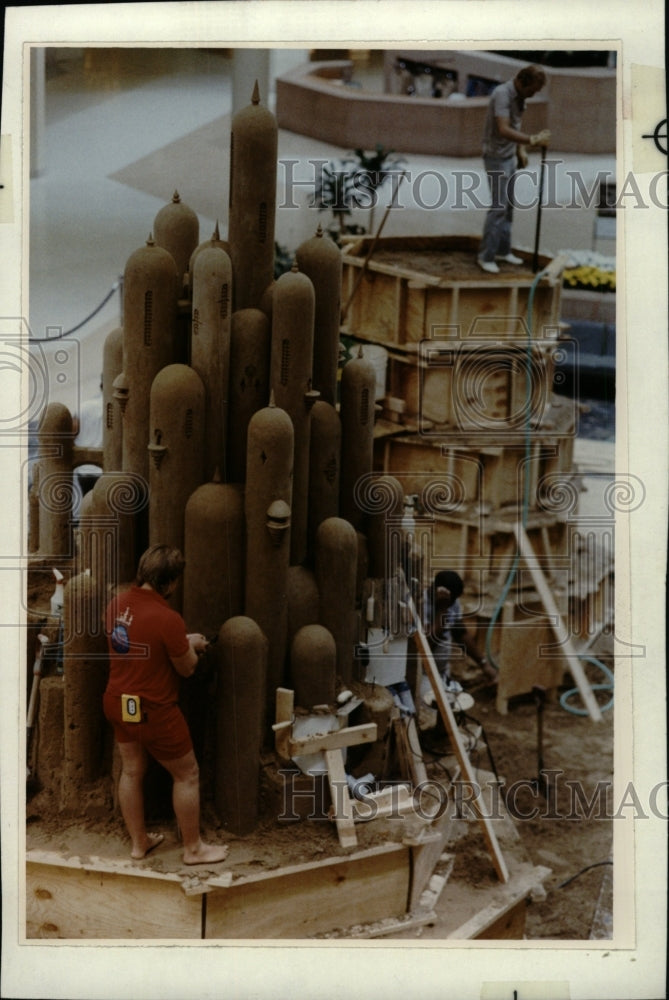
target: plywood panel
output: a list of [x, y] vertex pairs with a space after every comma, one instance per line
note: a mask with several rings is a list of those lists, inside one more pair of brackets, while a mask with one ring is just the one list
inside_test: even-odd
[[36, 938], [81, 939], [190, 939], [201, 937], [202, 919], [202, 895], [186, 896], [180, 884], [169, 881], [28, 862], [26, 880], [27, 936]]
[[480, 934], [476, 935], [476, 939], [499, 940], [523, 940], [526, 920], [527, 900], [523, 899], [517, 903], [514, 907], [496, 920]]
[[222, 891], [214, 890], [207, 895], [205, 937], [233, 939], [293, 938], [298, 939], [340, 928], [403, 915], [407, 910], [409, 887], [409, 847], [399, 849], [300, 870], [295, 872], [238, 884]]

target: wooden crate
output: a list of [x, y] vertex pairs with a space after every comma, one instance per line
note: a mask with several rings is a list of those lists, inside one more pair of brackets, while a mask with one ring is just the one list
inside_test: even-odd
[[[506, 267], [497, 275], [485, 275], [476, 264], [479, 242], [475, 237], [454, 237], [390, 237], [376, 241], [371, 256], [367, 257], [372, 245], [371, 238], [363, 238], [347, 245], [343, 254], [343, 301], [347, 303], [346, 332], [389, 347], [416, 344], [426, 339], [445, 338], [459, 339], [489, 337], [519, 341], [526, 337], [525, 323], [529, 320], [534, 337], [545, 338], [558, 328], [561, 286], [542, 279], [536, 289], [531, 318], [527, 315], [530, 291], [534, 278], [531, 268], [531, 255], [518, 252], [526, 261], [525, 267]], [[550, 258], [540, 257], [540, 267], [544, 267]]]

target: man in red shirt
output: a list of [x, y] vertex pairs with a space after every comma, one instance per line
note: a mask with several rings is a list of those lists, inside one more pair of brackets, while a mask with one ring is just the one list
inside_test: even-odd
[[199, 770], [187, 724], [178, 705], [179, 676], [188, 677], [194, 673], [200, 653], [205, 651], [208, 642], [202, 634], [187, 634], [184, 620], [166, 601], [175, 591], [186, 564], [180, 551], [165, 545], [154, 545], [143, 554], [139, 562], [135, 585], [128, 591], [116, 596], [107, 607], [106, 624], [110, 655], [110, 675], [103, 702], [104, 712], [113, 727], [121, 758], [122, 770], [119, 782], [119, 800], [124, 820], [132, 841], [131, 857], [140, 859], [164, 840], [163, 835], [146, 832], [144, 812], [143, 781], [150, 753], [173, 777], [173, 806], [184, 844], [183, 860], [188, 865], [222, 862], [228, 853], [227, 846], [202, 842], [200, 830]]

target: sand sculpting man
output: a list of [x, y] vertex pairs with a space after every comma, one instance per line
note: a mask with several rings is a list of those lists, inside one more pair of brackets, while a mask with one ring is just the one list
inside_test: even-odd
[[185, 562], [180, 550], [164, 545], [153, 545], [140, 557], [135, 584], [112, 600], [106, 611], [106, 626], [110, 655], [110, 674], [103, 701], [104, 712], [113, 727], [122, 762], [118, 793], [122, 814], [132, 842], [131, 858], [142, 859], [164, 840], [164, 835], [146, 831], [144, 810], [143, 781], [151, 754], [173, 777], [173, 806], [183, 841], [183, 862], [189, 865], [218, 863], [226, 859], [227, 845], [204, 843], [200, 833], [199, 770], [187, 723], [178, 705], [179, 677], [190, 677], [197, 667], [199, 655], [207, 649], [207, 640], [202, 634], [187, 634], [183, 618], [167, 603], [184, 570]]
[[529, 65], [521, 69], [514, 78], [495, 88], [491, 95], [484, 129], [483, 144], [484, 164], [490, 187], [492, 204], [487, 213], [477, 263], [487, 273], [495, 274], [499, 272], [498, 260], [514, 265], [521, 265], [524, 260], [512, 252], [511, 246], [513, 211], [513, 192], [514, 176], [517, 169], [524, 169], [528, 162], [525, 147], [547, 147], [551, 138], [550, 130], [545, 129], [533, 135], [521, 131], [522, 118], [526, 100], [539, 92], [546, 85], [546, 75], [540, 67]]

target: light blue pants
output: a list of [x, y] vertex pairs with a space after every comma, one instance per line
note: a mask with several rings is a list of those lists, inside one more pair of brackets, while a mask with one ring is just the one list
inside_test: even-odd
[[496, 256], [503, 256], [511, 252], [511, 233], [513, 209], [510, 187], [511, 179], [516, 169], [516, 155], [508, 158], [483, 157], [491, 193], [491, 206], [486, 216], [482, 239], [479, 250], [479, 257], [485, 261], [494, 261]]

